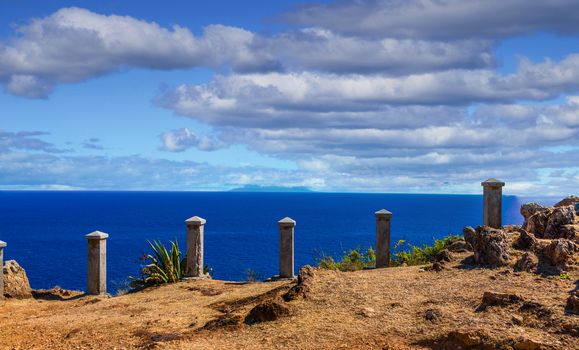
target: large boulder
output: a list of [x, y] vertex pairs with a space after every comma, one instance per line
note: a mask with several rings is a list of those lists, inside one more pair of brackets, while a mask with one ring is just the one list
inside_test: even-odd
[[546, 210], [548, 208], [534, 202], [530, 202], [530, 203], [523, 204], [520, 209], [520, 212], [524, 219], [527, 219], [538, 212]]
[[547, 208], [544, 210], [538, 211], [534, 214], [527, 218], [523, 224], [522, 229], [523, 229], [535, 235], [536, 237], [543, 238], [546, 227], [547, 227], [552, 210], [551, 208]]
[[545, 230], [543, 236], [545, 238], [553, 239], [556, 238], [567, 238], [562, 235], [566, 234], [564, 226], [574, 224], [575, 220], [575, 211], [574, 206], [568, 205], [570, 206], [560, 206], [553, 209], [549, 216]]
[[534, 250], [538, 242], [536, 238], [533, 234], [528, 232], [525, 230], [521, 229], [520, 231], [519, 229], [519, 236], [515, 242], [514, 247], [521, 250]]
[[579, 203], [579, 196], [573, 195], [571, 195], [567, 197], [555, 204], [554, 207], [561, 207], [565, 206], [574, 205], [577, 203]]
[[562, 239], [558, 239], [551, 241], [551, 243], [544, 247], [542, 251], [543, 256], [549, 261], [551, 265], [556, 266], [564, 266], [572, 260], [574, 254], [577, 249], [577, 245], [570, 240]]
[[517, 271], [532, 272], [537, 268], [538, 264], [538, 259], [536, 255], [530, 252], [525, 252], [517, 261], [514, 266], [514, 270]]
[[14, 260], [9, 260], [5, 262], [3, 269], [4, 287], [4, 296], [7, 298], [11, 298], [22, 299], [31, 298], [32, 296], [30, 285], [25, 270]]
[[502, 230], [496, 229], [486, 226], [477, 227], [473, 241], [473, 247], [475, 263], [479, 265], [489, 265], [497, 267], [508, 265], [510, 257], [508, 252], [509, 244], [507, 240], [507, 235]]

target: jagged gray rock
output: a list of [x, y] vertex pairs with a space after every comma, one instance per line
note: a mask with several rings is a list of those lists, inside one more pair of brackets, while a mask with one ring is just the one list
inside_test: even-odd
[[503, 266], [508, 265], [510, 257], [508, 250], [509, 246], [506, 235], [502, 230], [496, 229], [486, 226], [479, 226], [476, 230], [473, 242], [474, 259], [476, 264], [480, 265]]

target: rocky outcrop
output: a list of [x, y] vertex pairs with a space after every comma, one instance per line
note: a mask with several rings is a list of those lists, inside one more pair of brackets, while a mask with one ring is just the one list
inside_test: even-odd
[[469, 244], [471, 246], [471, 250], [474, 245], [474, 238], [476, 234], [476, 232], [474, 228], [469, 226], [465, 226], [463, 230], [463, 234], [465, 242]]
[[536, 255], [530, 252], [525, 252], [517, 261], [514, 266], [514, 271], [534, 272], [538, 265], [538, 259]]
[[559, 202], [553, 207], [545, 207], [535, 203], [528, 203], [521, 206], [521, 213], [525, 219], [521, 229], [533, 234], [538, 238], [556, 239], [559, 238], [576, 239], [579, 235], [579, 224], [576, 219], [576, 210], [574, 206], [578, 201], [578, 196], [570, 196]]
[[453, 252], [459, 253], [464, 252], [472, 251], [472, 246], [464, 240], [459, 240], [454, 242], [447, 246], [448, 251]]
[[30, 285], [25, 270], [14, 260], [9, 260], [5, 262], [3, 269], [4, 287], [4, 296], [8, 298], [24, 299], [32, 297]]
[[520, 230], [519, 231], [519, 236], [516, 241], [514, 245], [515, 248], [522, 250], [534, 250], [537, 244], [537, 240], [535, 236], [532, 234], [522, 229]]
[[577, 249], [577, 245], [571, 241], [564, 239], [556, 239], [542, 249], [542, 253], [545, 258], [549, 261], [551, 265], [564, 267], [571, 262], [574, 254]]
[[314, 283], [315, 277], [315, 268], [311, 266], [307, 265], [300, 269], [298, 276], [298, 280], [296, 285], [291, 288], [288, 292], [283, 295], [283, 299], [286, 301], [290, 301], [295, 300], [299, 298], [305, 298], [310, 291]]
[[567, 300], [566, 308], [566, 312], [574, 314], [579, 315], [579, 290], [574, 290], [571, 294]]
[[510, 257], [508, 250], [509, 246], [506, 234], [501, 230], [491, 228], [487, 226], [479, 226], [476, 230], [473, 242], [474, 259], [476, 264], [481, 265], [488, 265], [498, 267], [508, 265]]
[[573, 195], [571, 195], [567, 197], [555, 204], [554, 207], [562, 207], [567, 206], [574, 205], [577, 203], [579, 203], [579, 196]]
[[570, 225], [574, 224], [575, 220], [575, 210], [573, 206], [561, 206], [555, 208], [551, 211], [542, 237], [551, 239], [560, 238], [567, 238], [565, 235], [568, 233], [563, 228], [563, 226]]
[[453, 255], [448, 249], [444, 249], [437, 254], [435, 258], [437, 262], [451, 262], [453, 259]]

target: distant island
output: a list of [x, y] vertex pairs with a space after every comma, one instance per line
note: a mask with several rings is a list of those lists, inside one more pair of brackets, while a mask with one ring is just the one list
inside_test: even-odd
[[295, 193], [314, 192], [314, 191], [304, 186], [293, 186], [289, 187], [283, 186], [272, 186], [250, 185], [245, 185], [245, 186], [229, 190], [229, 192], [290, 192]]

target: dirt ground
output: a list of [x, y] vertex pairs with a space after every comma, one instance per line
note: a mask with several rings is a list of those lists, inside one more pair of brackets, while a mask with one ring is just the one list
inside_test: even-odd
[[[286, 303], [280, 298], [296, 281], [263, 282], [242, 284], [208, 280], [188, 281], [115, 297], [101, 297], [74, 295], [64, 297], [60, 300], [5, 300], [0, 308], [0, 349], [126, 349], [140, 348], [171, 349], [456, 349], [474, 339], [472, 348], [537, 349], [579, 349], [579, 316], [565, 313], [565, 305], [570, 292], [576, 288], [577, 274], [568, 279], [513, 272], [511, 268], [493, 269], [473, 269], [456, 262], [440, 272], [424, 271], [419, 267], [403, 267], [343, 273], [316, 269], [311, 290], [305, 297]], [[249, 325], [242, 322], [251, 308], [265, 300], [277, 300], [290, 308], [290, 315], [272, 321]], [[524, 299], [510, 305], [492, 306], [483, 311], [479, 309], [485, 291], [517, 294]]]

